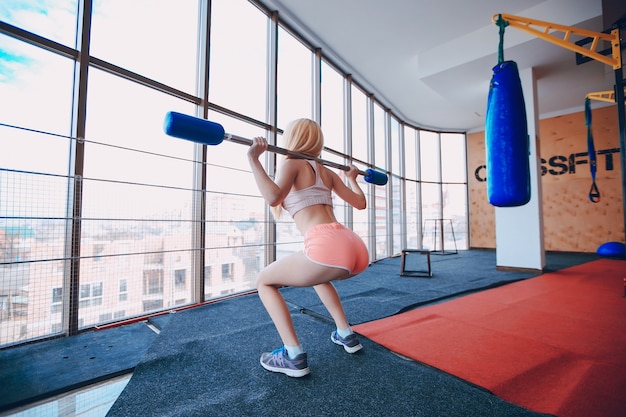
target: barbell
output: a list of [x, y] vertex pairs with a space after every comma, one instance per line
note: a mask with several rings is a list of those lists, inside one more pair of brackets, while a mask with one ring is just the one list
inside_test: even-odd
[[[218, 145], [225, 140], [235, 143], [251, 146], [253, 142], [252, 140], [231, 134], [225, 132], [223, 126], [218, 123], [192, 116], [172, 111], [166, 113], [164, 124], [164, 130], [167, 135], [178, 138], [202, 144], [213, 146]], [[344, 171], [349, 171], [350, 167], [348, 166], [318, 158], [305, 154], [289, 150], [272, 145], [268, 145], [268, 151], [297, 158], [316, 161], [324, 165], [343, 170]], [[388, 183], [388, 178], [386, 174], [368, 168], [364, 171], [359, 170], [359, 174], [363, 176], [365, 181], [376, 185], [384, 185]]]

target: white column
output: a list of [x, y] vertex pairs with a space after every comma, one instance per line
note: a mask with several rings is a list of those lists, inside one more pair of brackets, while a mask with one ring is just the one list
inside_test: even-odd
[[539, 132], [536, 93], [536, 83], [533, 68], [520, 70], [520, 77], [524, 95], [528, 125], [528, 132], [530, 140], [529, 152], [531, 195], [530, 201], [525, 206], [504, 208], [500, 207], [495, 207], [496, 239], [496, 266], [500, 269], [519, 269], [542, 270], [545, 266], [545, 254], [544, 243], [540, 162], [540, 157], [538, 150]]

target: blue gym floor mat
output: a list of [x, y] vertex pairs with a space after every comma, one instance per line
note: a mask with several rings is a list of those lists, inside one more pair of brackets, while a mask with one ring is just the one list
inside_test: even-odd
[[412, 361], [408, 361], [363, 338], [364, 350], [352, 355], [330, 341], [331, 324], [293, 310], [294, 323], [309, 356], [310, 375], [300, 378], [292, 378], [265, 370], [258, 364], [261, 353], [280, 346], [280, 340], [258, 297], [246, 296], [174, 314], [139, 364], [125, 389], [109, 411], [107, 417], [166, 416], [273, 416], [413, 416], [476, 415], [530, 417], [541, 416], [497, 398], [488, 392], [453, 377]]

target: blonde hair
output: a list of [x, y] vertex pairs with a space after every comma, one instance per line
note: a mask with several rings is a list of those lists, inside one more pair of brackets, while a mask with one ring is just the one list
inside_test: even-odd
[[[289, 123], [284, 131], [283, 136], [285, 143], [285, 148], [290, 151], [301, 153], [317, 159], [321, 154], [324, 144], [323, 133], [318, 123], [310, 119], [302, 118], [294, 120]], [[275, 220], [278, 220], [282, 214], [282, 204], [270, 208]]]

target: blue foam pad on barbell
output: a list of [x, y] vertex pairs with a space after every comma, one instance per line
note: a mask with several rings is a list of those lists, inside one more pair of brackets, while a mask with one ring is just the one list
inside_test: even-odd
[[388, 180], [388, 176], [384, 173], [378, 172], [371, 169], [366, 169], [366, 171], [367, 175], [363, 177], [365, 181], [376, 185], [383, 185], [387, 184]]
[[164, 122], [164, 130], [167, 135], [207, 145], [218, 145], [224, 140], [225, 130], [220, 124], [199, 118], [176, 112], [171, 111], [166, 114]]

